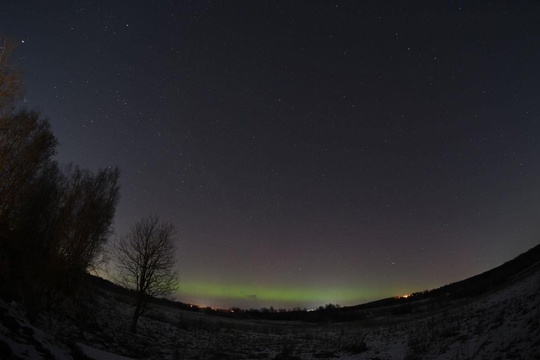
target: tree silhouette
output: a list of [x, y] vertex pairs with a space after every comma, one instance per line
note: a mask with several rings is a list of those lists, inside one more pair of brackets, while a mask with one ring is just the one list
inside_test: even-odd
[[0, 221], [5, 220], [13, 215], [12, 213], [21, 202], [24, 195], [28, 193], [33, 181], [37, 179], [43, 169], [51, 160], [56, 151], [57, 140], [52, 133], [48, 119], [39, 119], [39, 113], [22, 109], [14, 114], [0, 116]]
[[119, 196], [118, 178], [120, 171], [116, 168], [108, 168], [94, 173], [71, 165], [63, 171], [52, 157], [56, 154], [57, 140], [53, 134], [48, 120], [41, 118], [39, 112], [16, 108], [16, 103], [22, 92], [20, 73], [9, 60], [16, 43], [0, 35], [0, 270], [1, 292], [19, 300], [39, 301], [46, 289], [62, 287], [66, 290], [73, 290], [82, 274], [94, 265], [111, 231], [112, 222]]
[[118, 168], [110, 168], [101, 170], [95, 173], [75, 167], [71, 167], [66, 171], [65, 180], [61, 193], [58, 211], [58, 219], [55, 229], [55, 245], [56, 254], [67, 271], [85, 271], [94, 264], [97, 254], [101, 252], [102, 248], [111, 232], [111, 225], [119, 195], [119, 189], [118, 184], [119, 172]]
[[16, 46], [16, 41], [0, 34], [0, 116], [13, 109], [16, 101], [20, 99], [22, 95], [22, 83], [20, 73], [17, 67], [13, 63], [11, 59], [12, 54]]
[[135, 291], [135, 308], [129, 330], [135, 333], [139, 317], [146, 311], [149, 298], [167, 295], [176, 290], [177, 274], [174, 270], [175, 262], [175, 245], [173, 237], [175, 233], [175, 229], [173, 225], [167, 222], [160, 222], [158, 217], [148, 217], [135, 224], [127, 235], [119, 240], [113, 247], [113, 251], [117, 267], [117, 282], [124, 287]]

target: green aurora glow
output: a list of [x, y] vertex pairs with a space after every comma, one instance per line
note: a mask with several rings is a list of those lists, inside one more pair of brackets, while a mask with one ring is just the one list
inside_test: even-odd
[[[369, 300], [381, 298], [387, 295], [377, 289], [327, 288], [275, 287], [269, 287], [239, 284], [222, 284], [203, 282], [181, 282], [178, 293], [180, 298], [186, 297], [199, 299], [205, 299], [210, 303], [219, 303], [223, 302], [230, 303], [246, 301], [255, 299], [266, 306], [280, 306], [284, 304], [288, 306], [307, 305], [314, 306], [323, 305], [329, 303], [338, 303], [342, 305], [355, 305]], [[197, 304], [200, 305], [209, 305], [207, 304]]]

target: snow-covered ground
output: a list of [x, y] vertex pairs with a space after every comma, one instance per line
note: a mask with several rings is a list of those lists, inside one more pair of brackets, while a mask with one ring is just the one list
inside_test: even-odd
[[358, 322], [325, 324], [313, 324], [226, 319], [154, 305], [149, 313], [140, 319], [139, 332], [134, 335], [127, 331], [132, 309], [127, 298], [99, 288], [84, 300], [84, 311], [73, 317], [44, 314], [34, 327], [26, 320], [23, 310], [12, 304], [0, 303], [0, 358], [8, 358], [5, 354], [12, 354], [13, 359], [77, 359], [82, 354], [91, 359], [111, 359], [118, 360], [127, 358], [146, 359], [326, 359], [330, 358], [353, 359], [449, 359], [540, 359], [540, 268], [506, 288], [477, 298], [451, 303], [443, 308], [419, 314], [372, 318]]
[[86, 356], [91, 359], [108, 360], [133, 360], [129, 358], [115, 354], [102, 350], [97, 349], [93, 347], [83, 344], [77, 344], [77, 345], [81, 352]]
[[50, 335], [30, 324], [26, 318], [23, 310], [16, 304], [7, 304], [0, 299], [0, 359], [71, 359], [70, 351], [65, 345], [58, 342]]

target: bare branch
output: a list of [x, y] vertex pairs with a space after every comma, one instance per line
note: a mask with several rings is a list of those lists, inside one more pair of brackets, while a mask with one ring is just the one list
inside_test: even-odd
[[117, 282], [124, 287], [135, 291], [136, 297], [135, 309], [131, 326], [131, 331], [135, 332], [138, 318], [145, 312], [148, 298], [168, 295], [176, 289], [177, 283], [177, 273], [173, 270], [176, 262], [174, 237], [175, 229], [172, 224], [165, 222], [160, 222], [158, 217], [148, 217], [135, 224], [129, 234], [117, 241], [113, 248], [113, 252], [117, 267]]

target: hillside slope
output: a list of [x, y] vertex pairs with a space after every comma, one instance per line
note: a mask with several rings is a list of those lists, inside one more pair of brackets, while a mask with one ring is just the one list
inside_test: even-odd
[[[140, 330], [135, 336], [127, 331], [131, 309], [128, 293], [119, 293], [106, 287], [94, 286], [77, 307], [64, 303], [62, 312], [42, 313], [32, 325], [17, 304], [0, 303], [0, 359], [97, 359], [106, 355], [110, 359], [118, 358], [115, 354], [138, 359], [375, 359], [383, 360], [400, 359], [412, 360], [417, 359], [540, 359], [540, 263], [531, 260], [530, 252], [526, 257], [503, 268], [487, 274], [503, 274], [506, 280], [475, 296], [453, 297], [444, 292], [445, 302], [434, 307], [427, 299], [415, 302], [414, 311], [401, 313], [379, 306], [380, 313], [372, 310], [371, 316], [359, 321], [318, 323], [231, 319], [183, 310], [159, 303], [153, 304], [149, 313], [141, 319]], [[453, 286], [459, 289], [465, 284], [478, 283], [477, 277]]]

